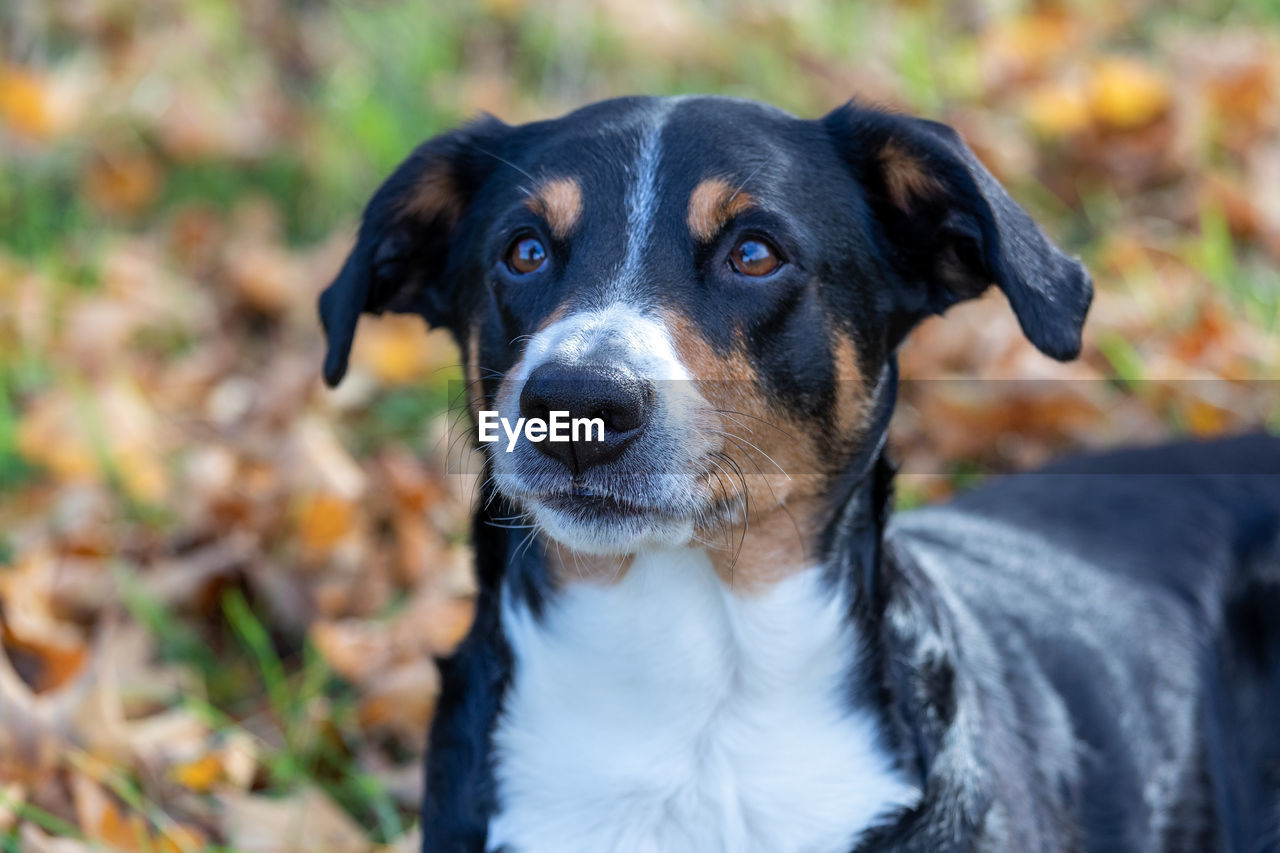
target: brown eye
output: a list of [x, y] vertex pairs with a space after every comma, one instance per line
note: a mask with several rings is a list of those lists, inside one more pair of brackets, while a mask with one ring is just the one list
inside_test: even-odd
[[546, 251], [541, 241], [531, 236], [526, 236], [516, 241], [511, 247], [508, 253], [507, 264], [512, 271], [521, 275], [525, 275], [535, 272], [543, 266], [546, 260]]
[[768, 244], [761, 240], [755, 239], [745, 239], [737, 244], [730, 254], [730, 262], [735, 270], [744, 275], [756, 277], [768, 275], [778, 268], [781, 262], [775, 250]]

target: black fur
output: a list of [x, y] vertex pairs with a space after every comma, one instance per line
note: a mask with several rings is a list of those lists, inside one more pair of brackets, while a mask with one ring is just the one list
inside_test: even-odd
[[[851, 618], [867, 642], [867, 656], [849, 680], [849, 702], [874, 710], [902, 768], [924, 791], [922, 802], [863, 834], [856, 851], [1275, 851], [1280, 847], [1280, 443], [1267, 435], [1094, 456], [992, 483], [947, 505], [888, 519], [892, 472], [882, 446], [896, 391], [895, 349], [916, 322], [994, 284], [1005, 293], [1028, 339], [1055, 359], [1074, 357], [1093, 290], [1084, 267], [1055, 248], [948, 127], [850, 103], [820, 121], [802, 121], [761, 105], [721, 98], [679, 102], [663, 115], [664, 164], [653, 254], [631, 295], [650, 306], [678, 308], [718, 352], [746, 342], [760, 381], [776, 404], [816, 424], [829, 424], [834, 393], [833, 340], [851, 337], [875, 398], [873, 428], [827, 472], [832, 522], [820, 537], [831, 582], [852, 590]], [[480, 395], [491, 403], [499, 376], [519, 358], [522, 340], [558, 308], [591, 305], [617, 268], [626, 230], [626, 167], [656, 100], [622, 99], [588, 107], [561, 119], [513, 128], [490, 119], [426, 143], [397, 171], [370, 201], [353, 254], [320, 303], [330, 347], [324, 377], [340, 380], [360, 313], [402, 309], [449, 328], [486, 369]], [[431, 733], [423, 814], [424, 851], [474, 853], [484, 850], [488, 819], [496, 807], [490, 738], [513, 669], [498, 610], [507, 595], [539, 608], [555, 593], [539, 545], [489, 523], [514, 512], [488, 485], [473, 527], [480, 589], [475, 626], [454, 657], [442, 663], [443, 690]], [[686, 229], [683, 206], [695, 184], [710, 174], [738, 180], [762, 203], [702, 245]], [[567, 239], [555, 238], [521, 202], [533, 181], [568, 172], [583, 185], [585, 225]], [[791, 262], [764, 287], [745, 286], [723, 270], [734, 239], [765, 232]], [[402, 201], [432, 168], [451, 176], [459, 218], [405, 216]], [[536, 233], [551, 249], [536, 285], [515, 281], [497, 259], [516, 233]], [[905, 201], [885, 169], [893, 158], [924, 176]]]

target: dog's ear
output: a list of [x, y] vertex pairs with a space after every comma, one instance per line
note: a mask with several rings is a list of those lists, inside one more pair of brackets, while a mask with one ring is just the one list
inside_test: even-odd
[[509, 127], [495, 118], [487, 116], [467, 126], [429, 140], [416, 149], [380, 187], [366, 206], [355, 245], [333, 283], [320, 295], [319, 314], [329, 345], [322, 372], [327, 385], [335, 386], [345, 374], [357, 324], [361, 313], [379, 314], [385, 311], [421, 314], [431, 326], [451, 326], [454, 289], [449, 279], [449, 256], [455, 230], [465, 216], [474, 195], [500, 161], [491, 152]]
[[906, 284], [906, 292], [895, 295], [895, 337], [900, 339], [916, 322], [959, 301], [976, 296], [994, 283], [1005, 293], [1027, 338], [1044, 353], [1058, 360], [1072, 359], [1080, 352], [1082, 327], [1092, 298], [1092, 284], [1085, 267], [1052, 244], [1026, 212], [1007, 193], [952, 128], [942, 124], [850, 103], [832, 112], [822, 120], [837, 149], [864, 188], [871, 215], [893, 263]]

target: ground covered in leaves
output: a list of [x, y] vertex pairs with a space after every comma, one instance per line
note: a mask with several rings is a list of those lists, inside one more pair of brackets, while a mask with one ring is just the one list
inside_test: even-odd
[[630, 92], [712, 91], [765, 99], [816, 116], [854, 93], [951, 122], [1057, 239], [1088, 262], [1099, 288], [1082, 360], [1063, 367], [1035, 355], [997, 294], [926, 325], [904, 351], [905, 398], [894, 427], [905, 504], [937, 498], [977, 476], [1032, 464], [1064, 449], [1277, 424], [1280, 353], [1280, 16], [1269, 2], [868, 3], [750, 1], [725, 18], [673, 0], [587, 4], [505, 1], [359, 4], [201, 0], [11, 0], [0, 9], [0, 852], [414, 850], [419, 759], [438, 684], [433, 660], [464, 634], [471, 611], [466, 522], [472, 475], [449, 472], [447, 413], [458, 358], [446, 338], [402, 317], [362, 325], [350, 377], [337, 393], [322, 389], [315, 298], [343, 259], [362, 200], [414, 143], [483, 108], [513, 122], [555, 114], [592, 99]]

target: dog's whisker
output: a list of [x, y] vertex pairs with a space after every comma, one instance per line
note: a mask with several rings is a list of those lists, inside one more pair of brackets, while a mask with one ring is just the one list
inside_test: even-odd
[[708, 429], [707, 431], [714, 434], [718, 434], [747, 447], [758, 453], [777, 468], [780, 473], [789, 480], [791, 479], [790, 475], [768, 454], [752, 443], [741, 437], [724, 430]]
[[514, 555], [514, 562], [519, 563], [530, 548], [537, 535], [538, 531], [537, 526], [531, 528]]
[[525, 530], [537, 528], [535, 524], [507, 524], [497, 523], [490, 520], [485, 520], [486, 525], [494, 528], [510, 530]]
[[767, 426], [779, 432], [785, 437], [795, 440], [795, 436], [788, 431], [783, 429], [776, 424], [764, 418], [744, 412], [734, 410], [717, 408], [712, 410], [719, 414], [725, 414], [749, 418]]
[[728, 419], [741, 428], [749, 435], [754, 435], [754, 431], [752, 430], [740, 421], [729, 411], [716, 409], [715, 412], [728, 417]]
[[731, 559], [730, 566], [731, 579], [733, 576], [733, 572], [745, 546], [746, 538], [750, 524], [750, 493], [746, 483], [744, 475], [738, 463], [726, 454], [722, 454], [725, 461], [736, 472], [741, 488], [740, 494], [742, 503], [742, 512], [743, 516], [742, 529], [737, 548]]
[[512, 168], [527, 178], [533, 185], [537, 185], [538, 181], [528, 172], [514, 163], [472, 142], [470, 144], [472, 148]]
[[729, 197], [725, 205], [727, 207], [732, 203], [751, 180], [771, 162], [775, 159], [777, 153], [769, 153], [771, 154], [755, 167]]

